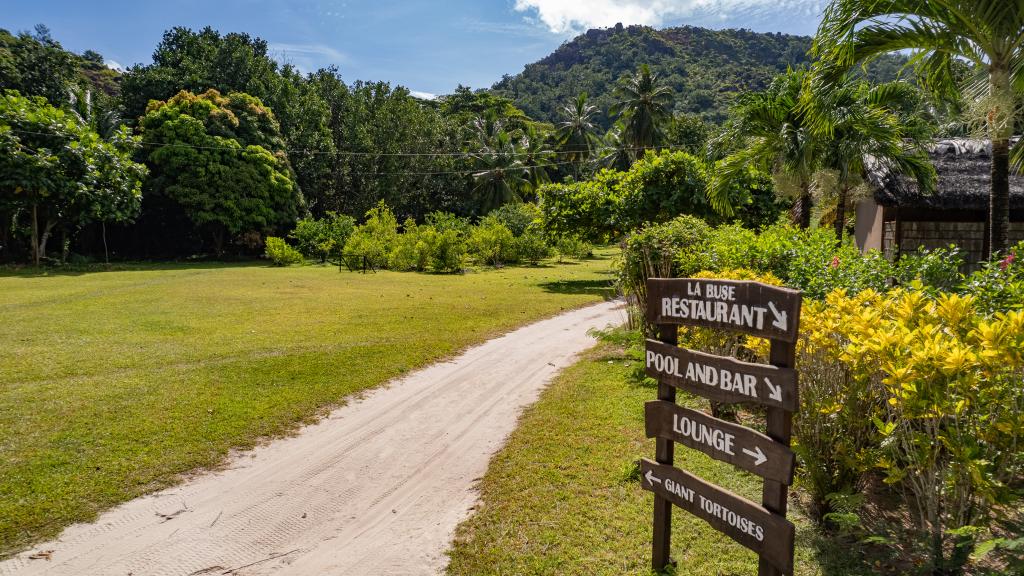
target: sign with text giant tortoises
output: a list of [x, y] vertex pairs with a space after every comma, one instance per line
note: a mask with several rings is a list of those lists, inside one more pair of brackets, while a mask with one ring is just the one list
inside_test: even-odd
[[767, 285], [751, 281], [704, 279], [667, 279], [653, 278], [647, 280], [647, 320], [653, 324], [675, 324], [729, 329], [761, 337], [793, 342], [797, 340], [797, 329], [801, 304], [801, 293], [791, 289]]
[[795, 534], [794, 525], [787, 520], [746, 499], [706, 482], [695, 476], [671, 466], [663, 465], [641, 458], [641, 486], [705, 521], [740, 544], [754, 551], [784, 574], [793, 574], [793, 550]]

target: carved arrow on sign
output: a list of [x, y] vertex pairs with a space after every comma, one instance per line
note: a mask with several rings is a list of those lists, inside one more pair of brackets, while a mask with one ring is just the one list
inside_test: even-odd
[[645, 477], [649, 484], [653, 485], [656, 482], [660, 484], [662, 481], [658, 478], [654, 476], [651, 470], [648, 470], [645, 476]]
[[744, 448], [742, 451], [749, 456], [755, 459], [754, 465], [759, 466], [768, 460], [764, 453], [759, 446], [755, 446], [755, 450], [753, 451]]
[[768, 305], [775, 318], [772, 325], [781, 330], [786, 331], [788, 326], [787, 321], [788, 312], [784, 311], [780, 312], [772, 301], [768, 301]]
[[768, 377], [764, 377], [764, 381], [766, 385], [769, 389], [769, 398], [778, 402], [782, 402], [782, 386], [775, 386]]

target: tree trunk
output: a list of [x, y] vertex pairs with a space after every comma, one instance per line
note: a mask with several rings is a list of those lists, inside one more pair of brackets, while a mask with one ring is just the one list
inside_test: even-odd
[[993, 140], [993, 149], [991, 171], [991, 187], [989, 211], [989, 230], [990, 234], [989, 247], [990, 253], [986, 255], [990, 258], [994, 254], [1005, 251], [1009, 242], [1009, 139], [1004, 139]]
[[109, 266], [109, 255], [107, 242], [105, 224], [104, 220], [101, 224], [103, 245], [104, 245], [105, 264]]
[[31, 236], [32, 252], [35, 265], [38, 267], [40, 263], [39, 244], [37, 205], [33, 204], [32, 209], [32, 232]]
[[1014, 112], [1012, 104], [1014, 97], [1011, 85], [1009, 65], [997, 60], [989, 66], [990, 96], [995, 105], [988, 111], [987, 123], [992, 145], [991, 186], [989, 212], [989, 252], [986, 256], [990, 258], [994, 254], [1005, 251], [1008, 245], [1009, 217], [1009, 139], [1013, 136], [1014, 120]]
[[800, 187], [800, 194], [791, 210], [791, 221], [801, 228], [806, 229], [810, 227], [811, 218], [812, 202], [810, 187], [810, 182], [802, 180]]
[[57, 223], [53, 221], [47, 221], [43, 231], [43, 233], [39, 240], [37, 255], [37, 267], [39, 264], [38, 260], [40, 256], [45, 257], [46, 251], [46, 246], [52, 230]]
[[845, 230], [846, 208], [847, 199], [849, 194], [849, 186], [843, 182], [839, 189], [839, 195], [836, 207], [835, 220], [835, 232], [837, 241], [837, 245], [841, 245], [843, 240]]

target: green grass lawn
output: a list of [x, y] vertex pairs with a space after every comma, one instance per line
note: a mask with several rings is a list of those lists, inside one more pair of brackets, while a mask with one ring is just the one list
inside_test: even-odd
[[230, 449], [252, 447], [259, 439], [287, 432], [342, 402], [347, 397], [517, 326], [574, 307], [602, 300], [610, 281], [611, 249], [591, 260], [448, 275], [382, 272], [364, 275], [322, 266], [272, 268], [261, 265], [180, 264], [144, 265], [107, 272], [41, 275], [28, 271], [0, 271], [0, 511], [0, 558], [57, 532], [68, 523], [90, 519], [107, 507], [177, 481], [183, 473], [223, 462]]
[[[459, 527], [451, 555], [449, 575], [649, 575], [653, 495], [642, 489], [633, 463], [642, 455], [653, 459], [655, 442], [644, 437], [643, 403], [656, 398], [656, 387], [633, 376], [640, 356], [624, 354], [623, 349], [604, 343], [586, 354], [582, 360], [562, 374], [522, 417], [508, 444], [495, 456], [480, 486], [483, 501], [474, 515]], [[678, 575], [757, 575], [757, 556], [683, 511], [673, 510], [672, 556], [678, 563]], [[810, 522], [791, 506], [790, 519], [797, 525], [797, 575], [806, 576], [819, 574], [848, 576], [873, 573], [854, 553], [818, 533]], [[691, 449], [676, 446], [676, 465], [755, 501], [760, 501], [761, 480]], [[680, 393], [679, 403], [700, 409], [707, 402]]]

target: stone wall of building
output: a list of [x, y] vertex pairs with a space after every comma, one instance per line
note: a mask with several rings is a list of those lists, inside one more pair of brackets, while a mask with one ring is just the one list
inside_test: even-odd
[[[911, 252], [922, 248], [930, 250], [947, 247], [951, 244], [957, 244], [964, 252], [968, 270], [976, 269], [977, 265], [984, 257], [984, 244], [985, 224], [980, 222], [902, 221], [900, 225], [900, 239], [897, 243], [901, 252]], [[886, 255], [890, 257], [894, 256], [894, 239], [896, 234], [894, 222], [886, 222], [883, 231], [883, 245]], [[1009, 235], [1011, 245], [1024, 240], [1024, 222], [1012, 222]]]

